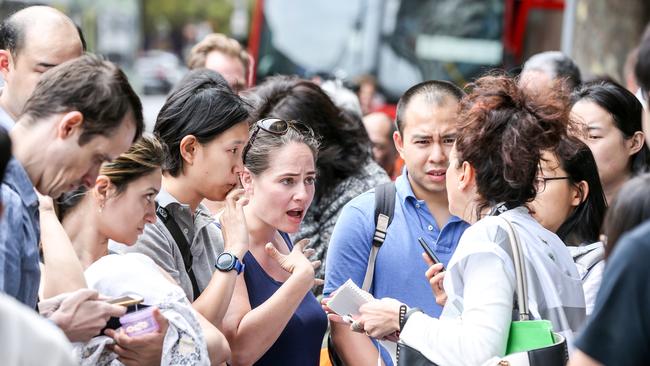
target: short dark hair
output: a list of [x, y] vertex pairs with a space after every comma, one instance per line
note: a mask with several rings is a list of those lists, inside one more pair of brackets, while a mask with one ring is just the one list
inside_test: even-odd
[[34, 92], [26, 102], [23, 113], [32, 122], [45, 118], [53, 114], [74, 111], [78, 111], [83, 115], [84, 121], [82, 125], [83, 131], [79, 139], [79, 144], [83, 145], [96, 136], [110, 136], [120, 125], [125, 116], [130, 112], [134, 115], [136, 131], [134, 142], [141, 136], [144, 126], [141, 102], [129, 83], [127, 77], [117, 66], [94, 55], [86, 55], [63, 63], [45, 72], [38, 83]]
[[276, 76], [269, 79], [264, 83], [252, 90], [252, 98], [257, 99], [256, 109], [253, 115], [255, 120], [267, 117], [273, 117], [289, 120], [297, 120], [310, 127], [321, 140], [321, 146], [317, 163], [318, 175], [318, 182], [316, 186], [315, 201], [327, 195], [338, 183], [356, 174], [372, 159], [369, 139], [361, 118], [336, 106], [330, 97], [317, 85], [310, 81], [288, 76]]
[[650, 174], [643, 174], [627, 181], [622, 187], [613, 202], [609, 208], [604, 221], [603, 232], [607, 238], [607, 245], [605, 246], [606, 258], [611, 254], [620, 238], [626, 233], [650, 218]]
[[[624, 138], [629, 139], [638, 131], [643, 131], [642, 122], [643, 108], [636, 96], [618, 83], [611, 81], [601, 81], [592, 82], [586, 83], [580, 88], [572, 94], [572, 103], [574, 104], [582, 100], [590, 101], [596, 104], [605, 110], [612, 116], [615, 126], [623, 134]], [[631, 173], [636, 174], [647, 172], [650, 168], [650, 151], [644, 139], [642, 148], [628, 159]]]
[[451, 97], [457, 101], [459, 101], [465, 96], [465, 92], [457, 86], [449, 81], [437, 80], [429, 80], [417, 84], [408, 89], [401, 97], [398, 102], [395, 123], [401, 135], [403, 133], [405, 121], [404, 120], [406, 110], [409, 104], [414, 97], [421, 96], [426, 98], [427, 102], [440, 106], [446, 103], [446, 98]]
[[2, 21], [0, 25], [0, 49], [5, 49], [9, 51], [14, 57], [17, 55], [18, 51], [22, 49], [24, 41], [25, 33], [24, 27], [20, 26], [13, 16], [10, 16]]
[[5, 170], [12, 156], [12, 143], [8, 131], [1, 127], [0, 128], [0, 181], [1, 183], [4, 179]]
[[580, 192], [584, 199], [572, 212], [561, 225], [556, 233], [564, 243], [575, 245], [586, 243], [592, 243], [598, 241], [607, 206], [605, 195], [600, 180], [595, 158], [587, 145], [577, 138], [572, 136], [564, 136], [553, 152], [557, 158], [561, 167], [569, 177], [569, 183], [575, 186], [581, 181], [585, 181], [588, 185], [588, 192], [585, 198], [584, 192]]
[[645, 30], [641, 41], [638, 47], [637, 60], [634, 70], [638, 85], [640, 86], [644, 93], [645, 98], [648, 99], [648, 92], [650, 92], [650, 22]]
[[581, 85], [582, 80], [580, 70], [573, 60], [562, 52], [556, 51], [546, 51], [531, 56], [525, 63], [522, 72], [525, 72], [531, 70], [538, 70], [551, 75], [555, 79], [561, 79], [565, 81], [568, 87], [572, 90]]
[[455, 146], [459, 165], [466, 161], [475, 169], [477, 190], [480, 197], [477, 206], [476, 217], [480, 219], [480, 213], [485, 209], [502, 202], [509, 207], [517, 207], [533, 200], [537, 194], [535, 181], [542, 151], [554, 148], [566, 133], [569, 117], [568, 98], [562, 93], [533, 94], [519, 87], [514, 79], [500, 75], [490, 75], [479, 78], [475, 83], [468, 85], [473, 91], [462, 100], [458, 119], [459, 123], [458, 136]]
[[158, 116], [154, 129], [155, 136], [168, 147], [164, 171], [175, 177], [181, 174], [183, 165], [180, 153], [180, 143], [185, 136], [194, 135], [200, 144], [208, 143], [225, 131], [241, 122], [247, 121], [249, 114], [245, 103], [228, 85], [227, 81], [218, 73], [207, 69], [197, 69], [189, 72], [170, 93]]

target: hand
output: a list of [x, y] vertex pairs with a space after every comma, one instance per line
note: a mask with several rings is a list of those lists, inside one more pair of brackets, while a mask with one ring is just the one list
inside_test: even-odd
[[303, 274], [313, 280], [314, 284], [323, 284], [322, 280], [318, 279], [314, 279], [314, 270], [319, 267], [321, 262], [318, 260], [311, 262], [306, 258], [314, 254], [314, 249], [305, 249], [305, 246], [309, 244], [309, 239], [303, 239], [295, 244], [291, 252], [287, 255], [281, 253], [276, 249], [272, 243], [267, 243], [265, 249], [268, 255], [272, 258], [277, 261], [280, 266], [286, 271], [292, 274]]
[[39, 201], [39, 210], [41, 213], [46, 212], [50, 212], [54, 213], [54, 206], [53, 199], [49, 196], [43, 195], [38, 192], [38, 190], [34, 189]]
[[79, 341], [85, 342], [97, 335], [105, 326], [110, 317], [118, 317], [122, 315], [126, 312], [126, 307], [110, 304], [104, 301], [98, 299], [98, 295], [97, 291], [89, 289], [81, 289], [74, 292], [60, 295], [44, 301], [39, 304], [39, 308], [43, 304], [42, 312], [62, 329], [70, 341], [75, 342]]
[[422, 253], [422, 256], [425, 261], [430, 266], [426, 272], [425, 271], [425, 276], [428, 280], [433, 291], [437, 304], [441, 306], [445, 306], [447, 299], [447, 295], [444, 289], [443, 284], [444, 277], [446, 272], [443, 269], [443, 264], [441, 263], [434, 264], [432, 260], [424, 253]]
[[329, 308], [327, 304], [336, 293], [339, 290], [337, 290], [333, 292], [327, 297], [325, 297], [321, 299], [321, 304], [322, 308], [327, 315], [329, 321], [333, 322], [349, 324], [351, 323], [346, 319], [342, 319], [344, 318], [333, 311], [333, 310]]
[[222, 228], [222, 232], [224, 240], [224, 250], [233, 254], [241, 260], [249, 249], [249, 236], [244, 213], [242, 208], [249, 203], [249, 199], [244, 193], [244, 189], [232, 189], [225, 198], [225, 207], [223, 212], [219, 219]]
[[169, 325], [168, 320], [161, 314], [160, 310], [156, 308], [152, 313], [160, 328], [155, 332], [132, 337], [128, 336], [121, 327], [118, 333], [111, 329], [105, 331], [105, 334], [115, 340], [116, 344], [109, 346], [118, 356], [119, 360], [127, 366], [142, 365], [160, 365], [163, 348], [164, 339]]
[[399, 310], [402, 303], [394, 299], [388, 298], [384, 298], [380, 300], [374, 300], [364, 304], [359, 308], [360, 314], [356, 321], [361, 324], [363, 329], [368, 336], [379, 339], [390, 338], [394, 338], [395, 333], [400, 330], [399, 321]]

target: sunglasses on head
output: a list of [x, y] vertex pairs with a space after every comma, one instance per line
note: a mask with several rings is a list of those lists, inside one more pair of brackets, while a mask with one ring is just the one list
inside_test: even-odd
[[314, 137], [314, 133], [312, 129], [304, 124], [294, 120], [284, 120], [276, 118], [265, 118], [256, 122], [256, 126], [251, 136], [242, 153], [242, 158], [244, 165], [246, 162], [246, 157], [260, 130], [277, 136], [281, 136], [287, 133], [290, 127], [292, 128], [300, 134]]

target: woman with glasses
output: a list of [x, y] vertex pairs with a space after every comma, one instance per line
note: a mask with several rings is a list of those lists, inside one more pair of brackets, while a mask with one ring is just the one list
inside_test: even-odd
[[356, 322], [369, 335], [376, 338], [394, 337], [419, 351], [437, 365], [479, 365], [504, 355], [511, 322], [520, 318], [513, 316], [515, 288], [515, 273], [506, 224], [511, 224], [518, 237], [525, 260], [531, 319], [548, 319], [556, 332], [560, 332], [570, 340], [584, 319], [584, 300], [581, 283], [574, 264], [562, 241], [553, 233], [541, 226], [530, 214], [526, 206], [536, 195], [536, 180], [541, 152], [555, 147], [566, 132], [568, 121], [568, 101], [558, 94], [532, 95], [519, 88], [514, 80], [504, 76], [485, 76], [476, 81], [470, 94], [462, 100], [459, 115], [458, 138], [451, 153], [446, 182], [450, 212], [472, 224], [464, 233], [445, 271], [441, 272], [442, 264], [432, 265], [426, 274], [437, 297], [445, 306], [439, 319], [433, 318], [396, 300], [390, 299], [375, 300], [362, 306]]
[[528, 206], [533, 217], [547, 229], [555, 233], [564, 241], [572, 255], [583, 283], [587, 315], [591, 313], [602, 277], [604, 247], [599, 238], [604, 217], [607, 206], [594, 158], [588, 146], [576, 138], [567, 136], [563, 138], [554, 150], [547, 150], [542, 153], [537, 181], [537, 197]]
[[[327, 248], [336, 221], [345, 204], [358, 195], [380, 184], [390, 181], [386, 173], [372, 158], [370, 142], [362, 122], [359, 118], [339, 108], [319, 86], [311, 82], [292, 77], [280, 76], [270, 79], [251, 91], [251, 96], [255, 109], [253, 116], [259, 119], [270, 116], [291, 120], [298, 120], [308, 124], [321, 139], [321, 147], [316, 167], [318, 174], [318, 183], [315, 190], [314, 201], [305, 216], [299, 231], [291, 236], [295, 241], [308, 237], [315, 252], [314, 258], [325, 263]], [[325, 271], [323, 265], [317, 271], [317, 278], [323, 278]], [[323, 292], [320, 285], [317, 293]]]
[[288, 366], [317, 365], [324, 333], [327, 327], [327, 318], [311, 290], [315, 283], [314, 271], [321, 262], [307, 259], [314, 251], [305, 248], [309, 241], [303, 240], [293, 244], [288, 236], [297, 232], [314, 197], [316, 177], [316, 159], [319, 145], [311, 130], [300, 122], [268, 118], [260, 121], [253, 127], [250, 140], [244, 151], [242, 181], [249, 203], [244, 209], [250, 242], [250, 248], [243, 258], [245, 268], [244, 275], [238, 278], [233, 297], [224, 320], [224, 331], [232, 350], [232, 365], [281, 365]]
[[572, 98], [573, 105], [571, 111], [574, 118], [584, 124], [585, 130], [580, 137], [591, 149], [597, 163], [600, 177], [608, 202], [612, 201], [620, 188], [627, 180], [636, 175], [646, 172], [650, 169], [650, 151], [645, 142], [645, 137], [642, 127], [642, 105], [634, 95], [623, 87], [611, 81], [598, 81], [584, 84], [581, 88], [573, 93]]

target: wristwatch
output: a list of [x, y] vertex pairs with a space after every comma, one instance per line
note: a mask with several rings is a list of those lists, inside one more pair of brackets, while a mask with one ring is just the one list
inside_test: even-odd
[[245, 266], [236, 256], [232, 254], [227, 252], [222, 252], [217, 258], [215, 267], [220, 271], [224, 272], [228, 272], [234, 270], [239, 274], [244, 271]]

